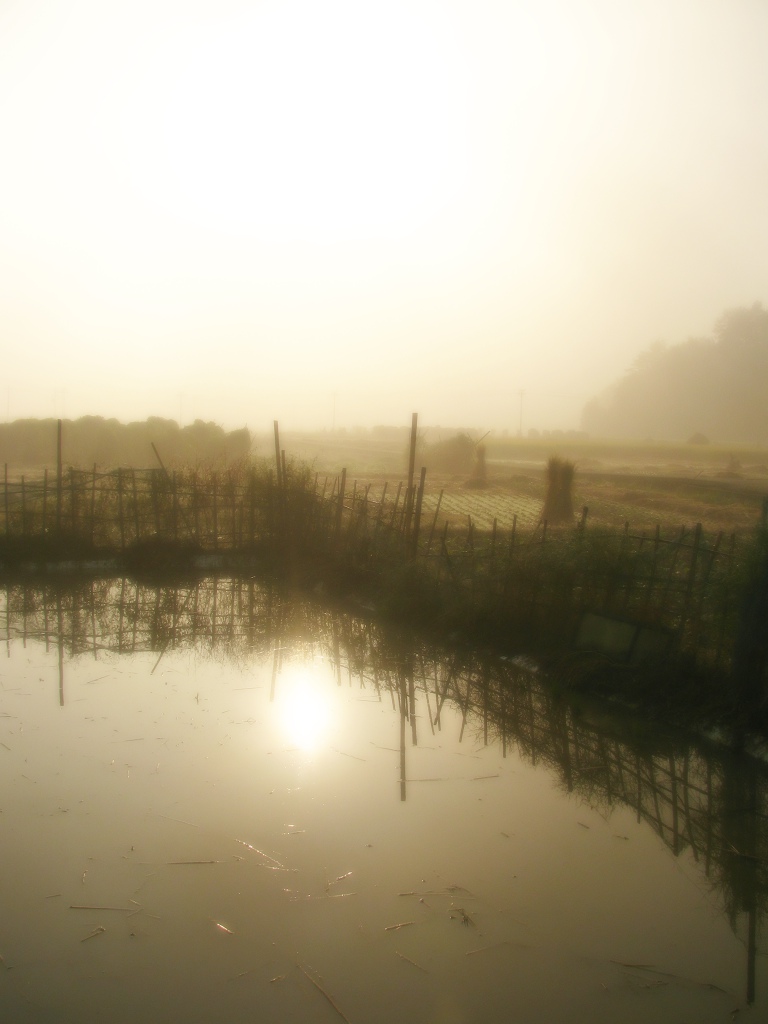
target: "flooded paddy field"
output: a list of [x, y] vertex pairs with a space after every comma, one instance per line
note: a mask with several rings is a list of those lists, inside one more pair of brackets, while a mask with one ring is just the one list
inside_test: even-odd
[[174, 587], [107, 579], [63, 587], [11, 586], [0, 592], [0, 893], [0, 1015], [11, 1022], [153, 1021], [368, 1022], [648, 1022], [764, 1021], [768, 1008], [765, 917], [768, 894], [768, 767], [710, 746], [557, 699], [528, 660], [444, 650], [246, 580], [210, 579]]

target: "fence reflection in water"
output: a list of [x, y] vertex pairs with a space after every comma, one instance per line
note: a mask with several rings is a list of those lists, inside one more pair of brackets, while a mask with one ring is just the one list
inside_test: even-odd
[[530, 763], [544, 767], [569, 791], [577, 793], [593, 807], [608, 809], [619, 803], [634, 809], [638, 819], [653, 829], [675, 856], [689, 850], [747, 948], [747, 996], [754, 999], [754, 963], [757, 952], [763, 950], [762, 927], [768, 907], [768, 766], [707, 744], [628, 724], [617, 717], [574, 706], [553, 692], [535, 665], [521, 659], [504, 659], [473, 651], [438, 650], [404, 632], [383, 628], [368, 620], [302, 600], [251, 580], [213, 577], [184, 586], [149, 585], [130, 580], [89, 580], [70, 587], [9, 585], [0, 594], [4, 639], [36, 640], [59, 652], [59, 702], [66, 702], [65, 659], [105, 651], [120, 653], [156, 652], [155, 668], [168, 649], [193, 648], [242, 663], [256, 654], [273, 656], [272, 698], [286, 657], [321, 655], [333, 664], [338, 685], [356, 683], [387, 697], [400, 717], [400, 796], [407, 799], [407, 749], [419, 742], [418, 727], [439, 731], [446, 701], [462, 711], [462, 734], [481, 736], [485, 744], [498, 742], [505, 757], [512, 745]]

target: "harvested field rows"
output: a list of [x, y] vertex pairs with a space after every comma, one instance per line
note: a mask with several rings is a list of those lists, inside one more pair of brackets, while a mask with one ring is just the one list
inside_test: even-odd
[[[763, 494], [758, 487], [752, 492], [736, 492], [723, 485], [703, 485], [700, 491], [670, 489], [652, 478], [642, 482], [598, 479], [577, 475], [574, 497], [575, 519], [579, 521], [584, 507], [588, 507], [588, 522], [593, 525], [619, 530], [628, 522], [633, 530], [652, 530], [656, 527], [691, 527], [698, 522], [708, 532], [750, 532], [759, 523]], [[441, 524], [447, 520], [451, 527], [466, 527], [470, 520], [476, 530], [491, 530], [495, 518], [499, 529], [510, 530], [516, 520], [517, 529], [534, 529], [539, 522], [544, 502], [544, 481], [537, 476], [519, 476], [509, 482], [492, 484], [486, 488], [476, 489], [454, 481], [428, 481], [423, 505], [425, 522], [430, 523], [443, 488], [438, 519]]]
[[[499, 529], [511, 529], [516, 518], [518, 526], [533, 528], [538, 523], [543, 503], [541, 499], [514, 493], [503, 487], [491, 487], [483, 490], [459, 489], [452, 491], [444, 491], [440, 507], [439, 518], [441, 522], [447, 521], [452, 525], [467, 525], [470, 519], [476, 528], [483, 530], [491, 530], [495, 518]], [[439, 497], [439, 492], [424, 494], [423, 513], [427, 520], [435, 513]]]

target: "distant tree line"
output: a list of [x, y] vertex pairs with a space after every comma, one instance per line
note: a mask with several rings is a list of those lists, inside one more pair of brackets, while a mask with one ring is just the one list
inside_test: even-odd
[[[126, 467], [131, 466], [140, 468], [158, 465], [152, 446], [156, 447], [165, 466], [218, 466], [233, 463], [248, 456], [251, 451], [251, 436], [246, 427], [228, 432], [215, 423], [198, 420], [183, 428], [175, 421], [157, 417], [127, 424], [96, 416], [87, 416], [76, 420], [64, 420], [62, 430], [62, 457], [64, 465], [86, 468], [96, 465], [100, 468]], [[16, 468], [55, 467], [57, 459], [57, 419], [22, 419], [0, 425], [0, 462]]]
[[584, 408], [581, 425], [592, 435], [622, 438], [633, 437], [675, 441], [696, 440], [729, 443], [768, 444], [768, 311], [757, 303], [750, 307], [728, 310], [716, 323], [712, 337], [691, 339], [675, 345], [655, 344], [639, 356], [627, 374], [606, 392], [590, 401]]

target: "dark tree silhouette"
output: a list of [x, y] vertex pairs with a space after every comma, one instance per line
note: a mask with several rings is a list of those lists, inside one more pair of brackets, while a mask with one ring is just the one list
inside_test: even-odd
[[674, 345], [655, 344], [640, 354], [626, 375], [605, 393], [591, 400], [584, 408], [582, 426], [591, 434], [610, 437], [633, 437], [680, 441], [699, 433], [713, 441], [768, 444], [768, 405], [764, 398], [768, 377], [768, 311], [757, 303], [750, 307], [728, 310], [717, 321], [711, 338], [693, 339]]

